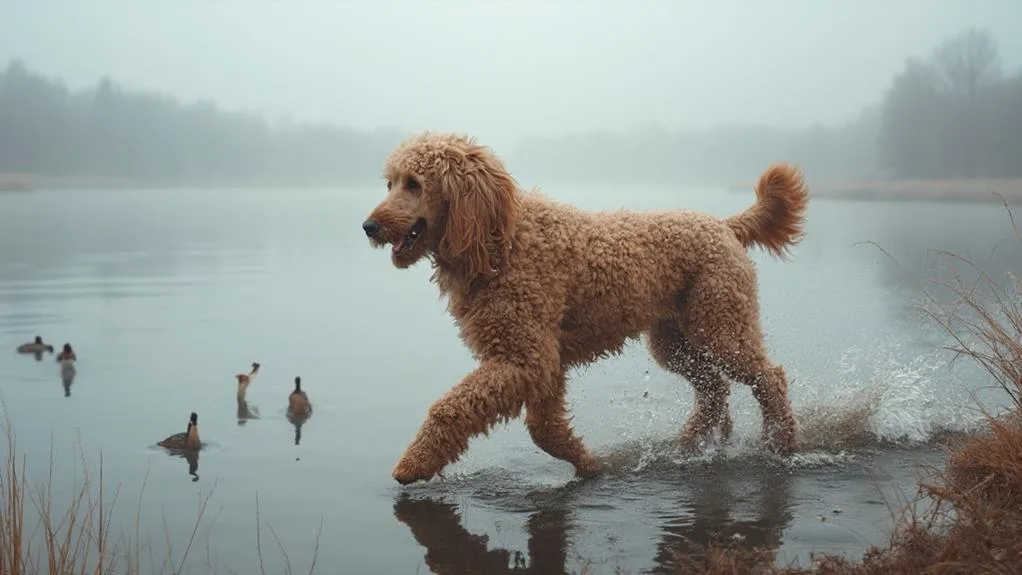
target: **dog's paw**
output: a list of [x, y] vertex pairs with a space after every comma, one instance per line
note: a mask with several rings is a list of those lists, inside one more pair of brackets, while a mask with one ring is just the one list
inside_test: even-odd
[[392, 476], [400, 485], [407, 485], [419, 481], [427, 481], [435, 475], [413, 459], [404, 456], [397, 464], [392, 471]]
[[761, 440], [767, 450], [771, 453], [783, 457], [791, 456], [796, 450], [796, 435], [793, 429], [789, 428], [770, 427], [764, 430]]
[[575, 474], [577, 478], [587, 479], [595, 477], [601, 474], [605, 470], [605, 466], [599, 460], [591, 456], [575, 467]]
[[693, 456], [702, 453], [705, 449], [707, 437], [703, 434], [699, 434], [691, 431], [686, 431], [681, 434], [676, 444], [678, 452], [682, 455], [687, 456]]

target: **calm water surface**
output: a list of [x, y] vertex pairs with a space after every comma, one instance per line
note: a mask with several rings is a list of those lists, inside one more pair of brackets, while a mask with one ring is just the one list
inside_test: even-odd
[[[691, 388], [656, 367], [642, 346], [574, 375], [569, 394], [576, 427], [592, 448], [616, 465], [604, 478], [573, 482], [570, 467], [535, 449], [519, 420], [473, 442], [467, 457], [447, 471], [445, 480], [401, 489], [388, 472], [421, 423], [428, 405], [474, 366], [428, 277], [427, 264], [403, 272], [392, 268], [387, 251], [369, 249], [359, 223], [383, 193], [375, 188], [346, 190], [90, 191], [0, 195], [0, 349], [11, 349], [38, 334], [57, 346], [70, 341], [78, 352], [78, 375], [66, 388], [54, 360], [0, 352], [0, 393], [34, 475], [43, 476], [52, 445], [60, 497], [70, 491], [78, 446], [92, 467], [102, 458], [107, 487], [119, 484], [117, 510], [130, 531], [143, 480], [142, 526], [159, 558], [167, 529], [179, 555], [191, 532], [200, 500], [215, 489], [187, 567], [205, 573], [207, 540], [211, 560], [244, 574], [256, 569], [256, 497], [262, 523], [263, 555], [271, 571], [280, 565], [271, 526], [299, 571], [307, 571], [316, 528], [323, 523], [318, 573], [508, 572], [569, 573], [588, 565], [597, 572], [664, 570], [687, 540], [704, 541], [713, 533], [775, 550], [778, 561], [804, 560], [811, 549], [857, 554], [868, 544], [883, 541], [891, 518], [886, 502], [912, 492], [919, 462], [940, 459], [930, 440], [939, 431], [964, 429], [977, 419], [969, 392], [987, 383], [970, 372], [949, 371], [943, 356], [926, 343], [933, 330], [910, 320], [895, 271], [877, 250], [854, 242], [876, 240], [912, 261], [936, 243], [986, 250], [1010, 233], [1002, 207], [816, 201], [811, 208], [807, 238], [788, 263], [759, 254], [763, 319], [772, 354], [791, 374], [793, 404], [813, 425], [816, 448], [783, 461], [756, 454], [759, 414], [748, 390], [737, 386], [732, 401], [739, 443], [730, 450], [682, 460], [668, 446], [691, 410]], [[725, 216], [750, 204], [753, 195], [700, 190], [586, 188], [548, 192], [588, 208], [697, 208]], [[198, 412], [202, 437], [208, 444], [195, 464], [155, 448], [155, 442], [184, 428], [190, 411]], [[315, 406], [299, 437], [285, 417], [286, 397], [297, 374]], [[256, 360], [264, 367], [247, 394], [257, 419], [239, 420], [233, 376]], [[846, 447], [839, 439], [849, 416], [853, 426], [899, 445]], [[830, 417], [810, 415], [819, 406], [833, 406]], [[853, 414], [876, 398], [859, 423]]]

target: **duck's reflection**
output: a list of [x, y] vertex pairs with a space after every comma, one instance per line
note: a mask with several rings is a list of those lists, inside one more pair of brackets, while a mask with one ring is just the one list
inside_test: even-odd
[[64, 397], [71, 397], [71, 387], [75, 382], [75, 376], [73, 375], [70, 377], [61, 377], [59, 382], [63, 385], [64, 391]]
[[[652, 562], [655, 566], [643, 572], [664, 573], [690, 572], [705, 557], [706, 545], [712, 543], [748, 551], [755, 549], [760, 560], [773, 561], [782, 542], [782, 534], [792, 521], [791, 504], [791, 476], [782, 470], [749, 472], [725, 467], [720, 470], [699, 472], [681, 480], [661, 481], [665, 489], [688, 494], [675, 511], [654, 518], [660, 523], [662, 535]], [[488, 536], [474, 534], [463, 528], [457, 505], [425, 498], [411, 499], [402, 495], [394, 504], [394, 516], [409, 528], [416, 541], [426, 549], [425, 562], [432, 573], [544, 573], [568, 573], [577, 570], [566, 565], [569, 536], [576, 528], [573, 508], [584, 509], [584, 501], [567, 502], [564, 498], [531, 514], [526, 522], [528, 557], [500, 548], [488, 549]], [[750, 519], [736, 519], [738, 483], [754, 482], [756, 509]]]
[[188, 475], [192, 476], [192, 481], [198, 481], [198, 450], [182, 453], [182, 457], [188, 462]]
[[198, 471], [200, 450], [176, 449], [167, 449], [166, 451], [169, 456], [174, 457], [179, 457], [185, 460], [188, 466], [188, 473], [192, 478], [192, 482], [197, 482], [199, 479]]
[[311, 416], [311, 412], [305, 413], [296, 413], [288, 411], [286, 415], [287, 419], [294, 426], [294, 444], [299, 446], [302, 436], [302, 428]]
[[462, 526], [456, 505], [427, 499], [400, 498], [394, 505], [394, 516], [409, 528], [416, 541], [426, 549], [425, 562], [432, 573], [443, 574], [483, 573], [548, 574], [565, 573], [570, 510], [556, 507], [541, 510], [532, 514], [526, 522], [525, 529], [528, 536], [528, 560], [520, 553], [501, 548], [488, 549], [488, 536], [472, 534]]
[[61, 374], [62, 383], [64, 391], [64, 397], [71, 397], [71, 387], [74, 383], [75, 375], [76, 374], [72, 373], [68, 375]]
[[239, 391], [237, 395], [237, 424], [240, 426], [244, 425], [249, 419], [259, 419], [259, 413], [258, 408], [250, 408], [245, 392]]

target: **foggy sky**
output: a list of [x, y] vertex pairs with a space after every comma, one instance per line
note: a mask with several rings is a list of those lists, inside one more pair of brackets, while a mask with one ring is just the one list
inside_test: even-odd
[[188, 99], [211, 98], [222, 106], [367, 128], [448, 129], [471, 132], [503, 146], [525, 136], [659, 124], [671, 129], [741, 122], [794, 126], [841, 122], [878, 98], [911, 54], [925, 55], [942, 39], [972, 24], [990, 30], [999, 42], [1005, 67], [1022, 65], [1022, 3], [1018, 0], [882, 0], [662, 1], [417, 0], [271, 2], [266, 0], [0, 0], [0, 61], [19, 56], [34, 70], [63, 78], [72, 89], [92, 85], [104, 73], [131, 88], [154, 89]]

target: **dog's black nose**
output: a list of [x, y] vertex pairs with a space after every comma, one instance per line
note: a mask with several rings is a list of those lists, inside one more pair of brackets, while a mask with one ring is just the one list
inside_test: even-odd
[[371, 219], [367, 219], [362, 225], [363, 229], [368, 237], [372, 237], [379, 231], [380, 227], [379, 223], [375, 220]]

